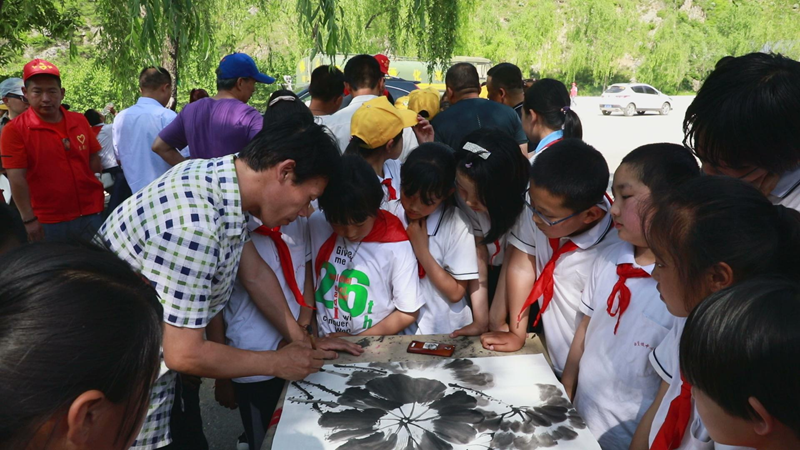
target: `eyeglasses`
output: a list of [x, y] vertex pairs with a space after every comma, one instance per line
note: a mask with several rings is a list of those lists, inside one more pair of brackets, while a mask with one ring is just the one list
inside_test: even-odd
[[28, 99], [24, 96], [16, 94], [9, 93], [5, 95], [8, 98], [17, 99], [25, 103], [28, 103]]
[[[742, 175], [735, 176], [729, 175], [721, 168], [719, 166], [708, 163], [704, 163], [704, 165], [709, 167], [713, 170], [714, 174], [721, 175], [729, 176], [741, 180], [745, 180], [760, 169], [760, 167], [755, 167], [746, 173]], [[707, 174], [705, 170], [701, 170], [702, 176]]]
[[532, 213], [539, 217], [544, 223], [551, 227], [557, 225], [566, 221], [576, 216], [585, 210], [578, 211], [564, 218], [552, 221], [547, 218], [530, 203], [527, 197], [527, 193], [523, 195], [523, 199], [526, 205]]

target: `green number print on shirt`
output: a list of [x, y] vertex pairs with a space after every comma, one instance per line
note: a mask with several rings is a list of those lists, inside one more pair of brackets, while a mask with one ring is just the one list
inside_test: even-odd
[[[370, 283], [369, 277], [363, 272], [355, 269], [345, 269], [339, 276], [335, 267], [329, 262], [324, 262], [323, 267], [324, 273], [320, 280], [319, 286], [315, 294], [315, 302], [323, 304], [326, 309], [334, 309], [335, 318], [338, 319], [339, 309], [354, 318], [360, 316], [366, 312], [367, 315], [364, 320], [364, 328], [372, 327], [372, 321], [368, 316], [372, 311], [372, 304], [369, 300], [368, 287]], [[326, 300], [325, 296], [336, 286], [333, 300]], [[352, 293], [352, 308], [349, 301]]]

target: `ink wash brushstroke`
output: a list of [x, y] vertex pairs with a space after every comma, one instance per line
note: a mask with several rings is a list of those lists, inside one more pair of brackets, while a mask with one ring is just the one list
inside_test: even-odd
[[397, 450], [438, 450], [467, 449], [520, 450], [548, 448], [567, 449], [600, 449], [599, 445], [566, 397], [563, 389], [542, 355], [522, 355], [489, 358], [453, 359], [433, 358], [425, 361], [326, 365], [322, 372], [290, 384], [273, 445], [274, 449]]

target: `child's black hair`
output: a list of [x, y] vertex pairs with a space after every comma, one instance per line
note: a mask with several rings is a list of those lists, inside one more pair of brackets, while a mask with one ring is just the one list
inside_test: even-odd
[[[362, 157], [366, 158], [373, 154], [376, 151], [385, 147], [388, 141], [377, 147], [373, 148], [367, 147], [365, 142], [360, 138], [356, 136], [352, 136], [344, 152], [345, 155], [359, 155]], [[403, 130], [401, 129], [400, 133], [393, 138], [394, 145], [397, 145], [403, 137]]]
[[381, 185], [371, 166], [361, 157], [354, 155], [346, 155], [342, 157], [341, 170], [339, 175], [331, 179], [324, 192], [319, 199], [319, 206], [323, 211], [329, 223], [345, 225], [362, 223], [370, 217], [376, 216], [384, 196]]
[[313, 114], [305, 103], [299, 99], [295, 93], [289, 90], [282, 89], [272, 93], [269, 99], [268, 106], [263, 116], [264, 122], [268, 123], [278, 122], [290, 117], [295, 117], [307, 123], [314, 123], [314, 118]]
[[602, 154], [593, 147], [578, 139], [564, 139], [543, 150], [537, 157], [530, 171], [531, 183], [537, 187], [545, 189], [551, 194], [563, 199], [562, 205], [576, 213], [584, 211], [602, 202], [608, 185], [609, 177], [609, 172], [607, 164]]
[[411, 152], [401, 168], [401, 188], [403, 193], [408, 196], [412, 196], [418, 193], [422, 202], [427, 205], [433, 205], [436, 200], [449, 197], [455, 185], [456, 161], [454, 152], [449, 146], [438, 143], [424, 143]]
[[752, 166], [763, 168], [777, 175], [800, 166], [800, 63], [778, 54], [752, 53], [723, 61], [708, 77], [687, 110], [683, 124], [685, 136], [684, 144], [691, 148], [701, 160], [715, 166], [725, 166], [736, 169], [743, 169]]
[[693, 310], [686, 323], [680, 342], [680, 361], [681, 371], [687, 381], [700, 390], [730, 415], [748, 420], [758, 419], [758, 415], [749, 403], [749, 397], [755, 397], [773, 417], [793, 431], [796, 437], [800, 439], [800, 410], [797, 406], [800, 401], [800, 327], [796, 324], [800, 313], [800, 283], [779, 278], [759, 277], [735, 285], [712, 295]]
[[[486, 233], [483, 242], [494, 242], [511, 228], [524, 207], [524, 195], [528, 182], [529, 161], [522, 155], [518, 143], [508, 134], [496, 129], [480, 129], [469, 134], [462, 144], [460, 149], [456, 149], [457, 170], [467, 176], [475, 183], [478, 194], [490, 217], [491, 227]], [[475, 153], [462, 149], [466, 143], [473, 143], [489, 152], [490, 156], [485, 159]]]
[[652, 195], [658, 195], [671, 189], [687, 180], [700, 175], [700, 169], [696, 160], [690, 151], [681, 145], [669, 143], [657, 143], [640, 146], [629, 153], [622, 159], [621, 164], [626, 164], [636, 173], [638, 180], [650, 189]]
[[40, 427], [56, 414], [63, 414], [78, 396], [90, 390], [99, 390], [113, 403], [125, 405], [124, 418], [116, 437], [117, 446], [122, 445], [135, 435], [149, 405], [151, 387], [159, 371], [163, 310], [155, 290], [125, 262], [109, 251], [87, 244], [36, 243], [16, 248], [0, 257], [0, 395], [0, 448], [25, 448]]
[[557, 80], [545, 78], [537, 81], [525, 92], [523, 107], [526, 110], [535, 112], [548, 127], [556, 130], [563, 129], [564, 137], [582, 139], [582, 125], [579, 117], [576, 112], [571, 109], [571, 100], [565, 85]]
[[[773, 205], [755, 188], [742, 180], [723, 176], [701, 176], [687, 181], [662, 198], [653, 201], [649, 228], [646, 232], [647, 243], [658, 258], [669, 261], [676, 266], [682, 284], [687, 293], [703, 293], [702, 278], [707, 269], [720, 262], [729, 264], [737, 283], [762, 274], [783, 274], [795, 278], [800, 271], [800, 213], [780, 205]], [[689, 310], [701, 299], [686, 294], [685, 304]]]

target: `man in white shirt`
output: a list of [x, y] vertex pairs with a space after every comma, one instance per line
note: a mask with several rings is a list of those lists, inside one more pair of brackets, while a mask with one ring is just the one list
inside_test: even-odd
[[112, 132], [114, 147], [123, 171], [132, 192], [136, 193], [166, 172], [172, 167], [155, 153], [150, 150], [159, 132], [175, 119], [176, 113], [165, 107], [169, 101], [171, 94], [172, 79], [168, 71], [160, 67], [147, 67], [140, 73], [139, 86], [141, 95], [136, 104], [120, 112], [114, 122]]
[[[353, 98], [348, 106], [329, 116], [321, 117], [322, 124], [327, 126], [333, 133], [338, 141], [342, 152], [347, 148], [351, 138], [351, 120], [354, 114], [364, 103], [381, 95], [384, 91], [385, 79], [378, 62], [372, 55], [357, 55], [348, 61], [344, 70], [345, 86]], [[417, 138], [411, 127], [403, 129], [403, 150], [399, 160], [404, 161], [409, 153], [419, 145]]]
[[106, 206], [104, 217], [108, 215], [109, 211], [113, 211], [126, 199], [132, 194], [121, 168], [120, 169], [113, 143], [112, 130], [113, 124], [105, 124], [105, 118], [99, 111], [92, 109], [88, 109], [84, 114], [99, 142], [102, 148], [100, 152], [100, 156], [103, 173], [102, 181], [105, 189], [109, 192], [110, 197]]

